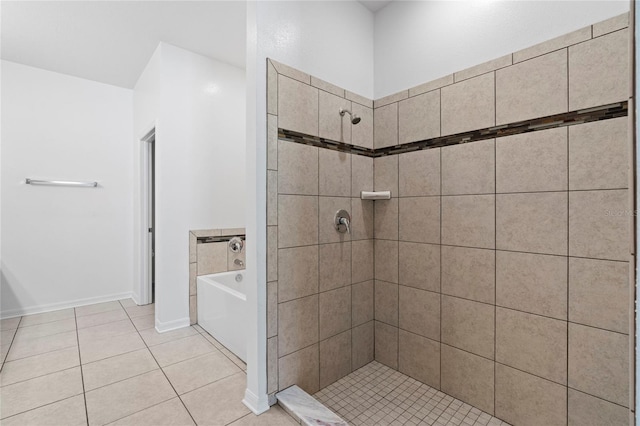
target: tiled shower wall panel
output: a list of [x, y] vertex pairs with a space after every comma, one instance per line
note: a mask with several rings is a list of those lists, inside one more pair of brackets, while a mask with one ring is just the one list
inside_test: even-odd
[[[369, 148], [373, 146], [373, 106], [371, 101], [274, 61], [268, 61], [268, 125], [267, 276], [268, 392], [272, 393], [295, 384], [312, 394], [374, 359], [374, 331], [373, 314], [374, 288], [373, 201], [361, 201], [360, 190], [373, 190], [373, 159], [311, 146], [278, 140], [278, 127]], [[352, 217], [350, 234], [338, 233], [333, 227], [334, 215], [340, 209], [346, 209]], [[341, 118], [338, 110], [342, 107], [351, 110], [363, 119], [354, 127], [347, 116]]]
[[[628, 121], [625, 117], [374, 159], [375, 190], [392, 190], [392, 200], [375, 202], [375, 359], [385, 364], [513, 424], [628, 424], [631, 395], [629, 349], [633, 330], [629, 330], [629, 304], [630, 230]], [[623, 16], [453, 75], [443, 88], [411, 96], [414, 89], [375, 102], [375, 148], [622, 101], [628, 98], [628, 30]]]
[[[246, 255], [245, 247], [240, 253], [234, 253], [230, 251], [228, 241], [201, 243], [197, 242], [199, 237], [226, 237], [231, 238], [235, 236], [245, 237], [245, 228], [228, 228], [226, 229], [194, 230], [189, 232], [189, 299], [190, 321], [191, 325], [197, 324], [197, 276], [205, 275], [224, 272], [245, 269]], [[237, 258], [243, 262], [241, 266], [234, 263]]]

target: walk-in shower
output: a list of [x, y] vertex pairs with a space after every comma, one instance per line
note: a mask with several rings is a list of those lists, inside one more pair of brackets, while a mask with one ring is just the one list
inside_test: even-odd
[[[629, 171], [631, 144], [628, 132], [629, 30], [625, 15], [419, 86], [374, 101], [331, 86], [332, 93], [314, 85], [315, 78], [272, 61], [268, 63], [270, 88], [267, 172], [267, 336], [268, 392], [273, 395], [295, 384], [320, 400], [350, 424], [479, 424], [484, 425], [629, 424], [635, 407], [631, 386], [633, 337], [630, 280], [634, 259], [630, 251], [630, 217], [621, 212], [629, 212], [633, 184]], [[336, 221], [336, 211], [349, 211], [349, 232]], [[352, 126], [344, 126], [337, 110], [350, 114]], [[319, 106], [311, 112], [296, 105]]]

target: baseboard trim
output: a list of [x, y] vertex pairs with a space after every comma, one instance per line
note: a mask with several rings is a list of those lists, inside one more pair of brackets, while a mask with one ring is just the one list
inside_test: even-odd
[[140, 298], [138, 294], [134, 292], [132, 292], [131, 297], [136, 304], [137, 305], [142, 305], [138, 302], [140, 302]]
[[269, 410], [270, 406], [268, 402], [268, 396], [264, 394], [262, 398], [260, 398], [247, 388], [245, 391], [244, 399], [242, 400], [243, 404], [249, 408], [255, 415], [259, 415]]
[[155, 323], [155, 329], [160, 333], [162, 333], [182, 328], [190, 326], [190, 321], [189, 317], [180, 319], [163, 323], [156, 318]]
[[74, 308], [94, 304], [107, 302], [124, 299], [131, 298], [133, 293], [127, 291], [126, 293], [122, 293], [75, 300], [71, 301], [57, 303], [3, 311], [0, 314], [0, 319], [6, 319], [20, 316], [36, 314], [59, 310], [63, 309]]

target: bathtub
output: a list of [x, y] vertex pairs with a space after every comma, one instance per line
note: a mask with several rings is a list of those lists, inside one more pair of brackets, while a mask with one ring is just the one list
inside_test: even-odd
[[[197, 312], [198, 324], [222, 344], [246, 363], [247, 332], [245, 279], [244, 271], [240, 270], [201, 276], [197, 276]], [[238, 276], [242, 279], [238, 283], [237, 279]]]

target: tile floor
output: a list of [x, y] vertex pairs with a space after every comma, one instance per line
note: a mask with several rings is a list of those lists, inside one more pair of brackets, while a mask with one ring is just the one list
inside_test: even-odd
[[451, 425], [474, 426], [508, 426], [507, 423], [482, 411], [399, 372], [374, 361], [348, 375], [318, 392], [313, 396], [352, 425], [390, 425], [428, 425], [447, 426]]
[[241, 401], [245, 391], [246, 376], [244, 363], [198, 326], [160, 334], [154, 330], [154, 305], [138, 306], [129, 299], [9, 319], [0, 321], [0, 361], [0, 422], [3, 426], [48, 425], [203, 425], [296, 425], [295, 421], [277, 406], [257, 418]]

